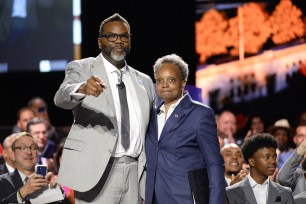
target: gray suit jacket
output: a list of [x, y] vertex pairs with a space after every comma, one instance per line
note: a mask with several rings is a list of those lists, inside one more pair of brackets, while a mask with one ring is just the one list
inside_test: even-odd
[[306, 191], [303, 192], [295, 196], [294, 197], [295, 204], [305, 204], [306, 202]]
[[[229, 204], [257, 204], [252, 188], [248, 179], [247, 178], [231, 186], [227, 187], [226, 188], [227, 199]], [[284, 187], [270, 180], [268, 189], [268, 195], [267, 204], [278, 203], [294, 204], [292, 193], [291, 189], [287, 187]]]
[[[104, 172], [112, 153], [115, 149], [118, 136], [118, 129], [113, 98], [108, 79], [101, 56], [94, 58], [88, 58], [71, 62], [67, 65], [65, 78], [59, 89], [55, 94], [54, 101], [57, 106], [66, 109], [72, 109], [74, 117], [74, 121], [64, 146], [62, 161], [59, 172], [58, 182], [79, 192], [85, 192], [91, 190], [100, 180]], [[142, 116], [142, 130], [141, 135], [145, 142], [145, 133], [148, 125], [150, 112], [155, 102], [155, 93], [152, 79], [148, 76], [130, 67], [129, 72], [138, 97]], [[77, 101], [71, 98], [70, 94], [93, 75], [97, 75], [103, 80], [107, 87], [98, 97], [90, 96], [86, 96], [82, 101]], [[144, 192], [144, 184], [145, 174], [143, 176], [146, 160], [143, 147], [138, 164], [139, 179], [142, 185], [140, 192], [143, 198]]]
[[282, 167], [278, 173], [277, 178], [277, 180], [281, 185], [290, 187], [293, 191], [293, 196], [294, 196], [304, 191], [306, 191], [306, 182], [303, 170], [298, 166], [300, 165], [303, 158], [303, 157], [299, 155], [295, 150], [294, 152], [285, 163]]

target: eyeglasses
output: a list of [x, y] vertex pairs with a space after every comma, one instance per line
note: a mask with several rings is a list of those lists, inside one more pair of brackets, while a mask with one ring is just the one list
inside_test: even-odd
[[119, 39], [123, 42], [129, 42], [131, 37], [131, 36], [132, 35], [127, 33], [123, 34], [108, 33], [103, 35], [101, 34], [100, 33], [100, 37], [104, 37], [110, 42], [115, 42], [118, 38], [119, 37], [121, 38]]
[[28, 151], [27, 150], [33, 151], [37, 151], [38, 150], [38, 146], [34, 145], [32, 146], [22, 146], [14, 147], [13, 151], [14, 150], [19, 149], [20, 151], [24, 153]]

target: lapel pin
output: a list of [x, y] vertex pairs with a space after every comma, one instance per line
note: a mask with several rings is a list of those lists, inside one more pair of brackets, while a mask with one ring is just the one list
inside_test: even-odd
[[178, 114], [175, 114], [175, 117], [179, 117]]

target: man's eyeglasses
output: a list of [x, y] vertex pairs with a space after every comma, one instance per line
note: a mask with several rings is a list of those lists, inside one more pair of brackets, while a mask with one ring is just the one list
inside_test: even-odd
[[20, 151], [24, 153], [28, 151], [27, 150], [33, 151], [34, 152], [38, 150], [38, 146], [34, 145], [32, 146], [20, 146], [14, 147], [13, 151], [14, 150], [19, 149]]
[[110, 42], [115, 42], [118, 38], [119, 37], [121, 38], [119, 39], [123, 42], [129, 42], [131, 37], [131, 34], [126, 33], [124, 34], [106, 33], [108, 34], [100, 34], [100, 37], [104, 37]]

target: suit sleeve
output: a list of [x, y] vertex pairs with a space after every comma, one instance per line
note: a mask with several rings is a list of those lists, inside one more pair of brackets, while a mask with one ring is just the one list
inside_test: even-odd
[[79, 61], [73, 61], [69, 63], [68, 63], [66, 67], [65, 73], [65, 77], [62, 83], [56, 93], [54, 97], [54, 102], [56, 106], [66, 109], [71, 109], [78, 105], [81, 101], [73, 99], [76, 97], [71, 97], [71, 94], [81, 86], [87, 79], [86, 80], [84, 76], [84, 72], [86, 69], [86, 63]]
[[[296, 151], [294, 151], [294, 152], [285, 163], [280, 170], [277, 176], [277, 179], [280, 184], [284, 186], [291, 187], [289, 188], [295, 189], [298, 177], [299, 177], [299, 175], [298, 171], [296, 171], [300, 163], [303, 158], [302, 156], [298, 155]], [[303, 175], [302, 175], [303, 177], [305, 176]]]
[[220, 151], [219, 143], [217, 135], [217, 130], [214, 112], [211, 108], [207, 108], [202, 114], [199, 125], [197, 136], [197, 140], [204, 159], [207, 165], [207, 169], [209, 181], [210, 196], [209, 197], [209, 203], [226, 203], [226, 194], [225, 190], [226, 186], [224, 175], [224, 161]]
[[14, 189], [12, 185], [9, 181], [2, 177], [1, 179], [0, 177], [0, 202], [1, 204], [18, 203], [17, 196], [17, 189]]

